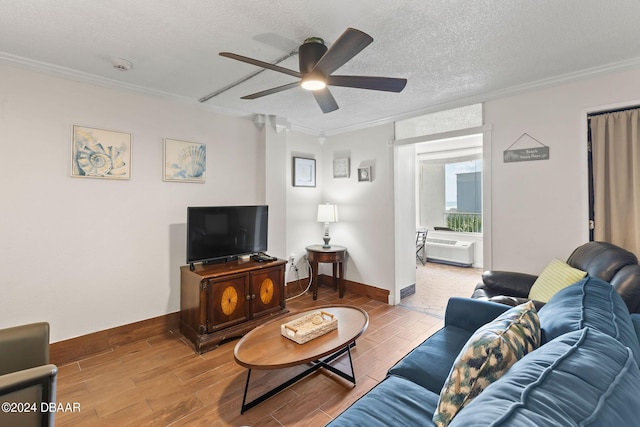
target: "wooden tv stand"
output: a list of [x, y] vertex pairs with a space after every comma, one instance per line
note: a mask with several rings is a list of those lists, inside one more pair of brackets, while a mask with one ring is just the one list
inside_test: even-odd
[[196, 265], [192, 272], [189, 266], [181, 266], [181, 295], [180, 332], [193, 343], [197, 353], [203, 353], [216, 347], [224, 340], [240, 337], [255, 327], [280, 315], [286, 314], [284, 281], [286, 260], [280, 260], [265, 262], [258, 262], [250, 260], [239, 260], [213, 265]]

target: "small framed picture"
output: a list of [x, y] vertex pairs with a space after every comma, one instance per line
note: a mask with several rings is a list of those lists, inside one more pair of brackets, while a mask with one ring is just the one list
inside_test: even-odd
[[122, 132], [87, 127], [74, 125], [72, 141], [72, 177], [83, 177], [128, 180], [131, 176], [131, 134]]
[[204, 183], [206, 179], [206, 144], [176, 140], [165, 138], [163, 158], [164, 162], [163, 177], [164, 181]]
[[361, 182], [366, 182], [371, 181], [371, 166], [368, 166], [364, 167], [359, 167], [358, 170], [358, 181]]
[[316, 163], [315, 159], [297, 157], [293, 157], [293, 167], [292, 171], [293, 179], [293, 186], [300, 187], [316, 187]]
[[333, 178], [348, 178], [350, 175], [350, 158], [341, 158], [339, 159], [334, 159], [333, 164]]

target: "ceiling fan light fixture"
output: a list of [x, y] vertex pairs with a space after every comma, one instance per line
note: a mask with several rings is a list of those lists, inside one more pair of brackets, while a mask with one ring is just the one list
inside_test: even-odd
[[327, 85], [325, 81], [316, 77], [312, 77], [307, 79], [303, 79], [301, 83], [302, 88], [312, 91], [319, 90], [326, 88]]

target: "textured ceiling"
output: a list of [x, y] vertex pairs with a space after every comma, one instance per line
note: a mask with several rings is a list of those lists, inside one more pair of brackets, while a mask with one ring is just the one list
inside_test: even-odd
[[[518, 90], [606, 71], [640, 67], [640, 0], [562, 0], [473, 0], [465, 1], [389, 0], [383, 1], [361, 0], [272, 0], [102, 0], [0, 0], [0, 62], [11, 64], [79, 79], [177, 98], [197, 104], [199, 99], [259, 70], [253, 66], [218, 56], [219, 51], [229, 51], [271, 63], [292, 51], [307, 37], [317, 36], [332, 44], [348, 26], [359, 29], [374, 37], [374, 42], [339, 70], [339, 74], [370, 75], [408, 78], [408, 84], [401, 94], [336, 87], [330, 88], [341, 109], [323, 115], [311, 94], [299, 87], [255, 100], [240, 100], [241, 96], [296, 81], [293, 77], [267, 70], [208, 100], [202, 107], [237, 115], [268, 114], [285, 118], [293, 128], [315, 134], [331, 134], [414, 113], [481, 101]], [[125, 73], [114, 69], [111, 61], [119, 56], [133, 62], [133, 69]], [[298, 71], [296, 55], [278, 64]]]

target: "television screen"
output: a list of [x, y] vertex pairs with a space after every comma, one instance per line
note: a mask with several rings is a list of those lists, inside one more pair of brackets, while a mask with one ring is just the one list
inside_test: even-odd
[[187, 263], [203, 262], [216, 260], [267, 251], [268, 206], [229, 206], [207, 207], [187, 207]]

